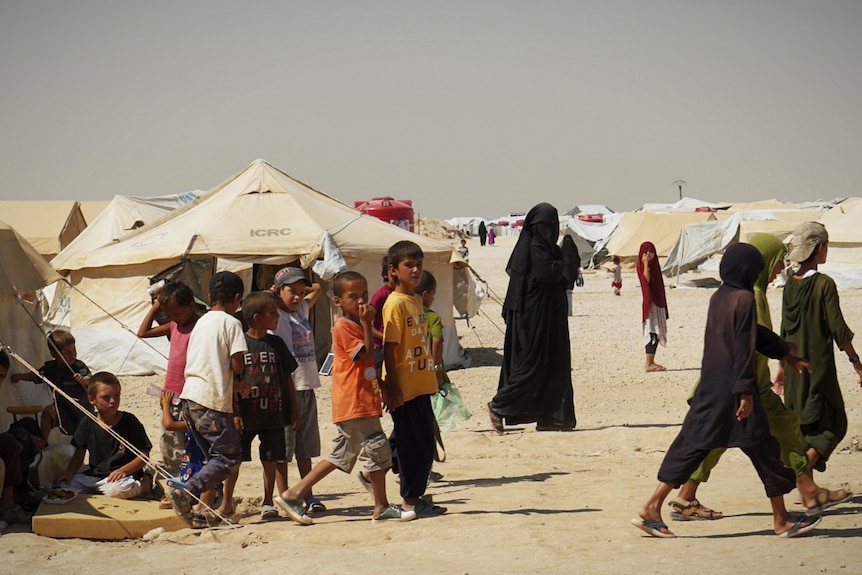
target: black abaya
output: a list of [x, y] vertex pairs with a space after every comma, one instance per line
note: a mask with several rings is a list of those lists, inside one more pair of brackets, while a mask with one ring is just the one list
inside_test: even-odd
[[556, 244], [559, 228], [557, 210], [548, 204], [538, 204], [526, 215], [524, 227], [507, 266], [510, 281], [503, 309], [506, 326], [503, 363], [497, 393], [491, 402], [490, 410], [510, 424], [538, 422], [539, 427], [572, 429], [576, 425], [571, 376], [570, 346], [562, 253]]

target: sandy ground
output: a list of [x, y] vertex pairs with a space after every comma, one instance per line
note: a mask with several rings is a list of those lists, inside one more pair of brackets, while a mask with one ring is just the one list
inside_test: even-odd
[[[574, 433], [537, 433], [532, 425], [509, 428], [504, 436], [492, 435], [484, 406], [496, 389], [503, 337], [499, 302], [486, 299], [479, 317], [457, 323], [462, 345], [474, 359], [474, 367], [449, 373], [476, 415], [445, 437], [449, 459], [435, 468], [446, 477], [430, 486], [435, 502], [449, 507], [447, 515], [400, 524], [371, 524], [369, 498], [353, 477], [335, 472], [316, 489], [329, 510], [315, 517], [316, 525], [303, 528], [286, 519], [263, 523], [258, 521], [261, 494], [259, 462], [243, 465], [237, 492], [239, 527], [197, 531], [187, 529], [163, 535], [155, 541], [99, 542], [80, 540], [54, 540], [16, 531], [0, 538], [5, 573], [104, 573], [255, 573], [263, 566], [301, 573], [352, 573], [357, 575], [409, 571], [446, 574], [667, 572], [672, 573], [799, 572], [855, 572], [862, 557], [857, 538], [862, 534], [862, 495], [828, 513], [813, 535], [789, 540], [777, 539], [772, 532], [770, 508], [753, 468], [740, 452], [730, 450], [699, 494], [702, 501], [727, 515], [717, 522], [668, 522], [679, 537], [673, 541], [649, 538], [628, 523], [656, 485], [655, 474], [665, 450], [677, 432], [686, 409], [685, 399], [698, 374], [707, 301], [712, 289], [668, 289], [670, 315], [668, 348], [660, 348], [657, 359], [670, 369], [662, 374], [644, 374], [639, 319], [640, 296], [635, 275], [624, 274], [623, 296], [613, 297], [606, 273], [586, 273], [586, 285], [575, 292], [571, 332], [577, 428]], [[862, 432], [862, 395], [848, 361], [838, 361], [851, 430], [817, 481], [828, 486], [847, 481], [861, 490], [862, 460], [857, 444]], [[508, 284], [503, 269], [514, 240], [503, 236], [496, 247], [480, 248], [477, 240], [470, 240], [471, 264], [501, 299]], [[143, 420], [154, 443], [158, 437], [158, 404], [143, 392], [154, 377], [124, 379], [123, 406]], [[862, 331], [862, 291], [841, 293], [842, 306], [850, 326]], [[329, 380], [318, 394], [322, 423], [329, 418]], [[774, 317], [779, 318], [781, 291], [770, 291]], [[331, 423], [321, 424], [325, 451], [334, 432]], [[398, 501], [395, 477], [387, 476], [391, 500]], [[788, 508], [799, 509], [794, 492], [787, 497]], [[295, 466], [290, 467], [291, 481], [297, 477]]]

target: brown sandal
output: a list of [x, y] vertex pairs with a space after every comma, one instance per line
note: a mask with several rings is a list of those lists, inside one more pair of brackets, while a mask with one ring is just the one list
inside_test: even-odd
[[814, 505], [809, 507], [803, 502], [806, 507], [805, 512], [806, 516], [819, 515], [824, 511], [832, 507], [848, 501], [852, 498], [853, 494], [848, 485], [844, 484], [840, 489], [832, 491], [824, 488], [820, 488], [815, 495], [814, 500]]
[[670, 515], [672, 519], [679, 521], [704, 520], [716, 520], [722, 518], [723, 513], [711, 509], [704, 506], [696, 499], [689, 501], [679, 498], [675, 498], [667, 503], [672, 509]]
[[504, 435], [504, 427], [503, 420], [500, 416], [492, 411], [490, 401], [487, 405], [490, 421], [491, 421], [493, 430], [499, 435]]

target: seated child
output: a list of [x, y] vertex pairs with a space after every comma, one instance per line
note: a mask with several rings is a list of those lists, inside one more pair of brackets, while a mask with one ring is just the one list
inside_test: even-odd
[[382, 429], [379, 419], [382, 415], [381, 394], [374, 364], [372, 326], [375, 310], [368, 303], [368, 287], [365, 278], [357, 272], [347, 271], [339, 274], [332, 280], [334, 304], [342, 309], [343, 315], [333, 327], [333, 342], [334, 358], [332, 388], [333, 420], [338, 430], [330, 455], [319, 463], [298, 483], [274, 500], [298, 524], [309, 525], [314, 522], [307, 514], [303, 499], [312, 486], [337, 468], [349, 474], [358, 460], [362, 466], [358, 479], [374, 497], [373, 520], [391, 520], [406, 521], [416, 518], [416, 513], [389, 504], [386, 494], [385, 474], [391, 467], [391, 452], [387, 438]]
[[[148, 494], [152, 485], [152, 477], [144, 472], [145, 460], [131, 451], [126, 443], [130, 444], [148, 458], [152, 446], [141, 423], [133, 414], [119, 410], [121, 386], [116, 376], [108, 372], [98, 372], [91, 377], [88, 393], [88, 401], [96, 408], [98, 420], [120, 437], [120, 441], [88, 417], [81, 420], [72, 439], [72, 445], [77, 448], [64, 473], [59, 476], [55, 482], [90, 493], [101, 492], [118, 498], [129, 499], [142, 494]], [[79, 472], [87, 452], [89, 452], [89, 465], [84, 471]]]
[[[77, 358], [75, 339], [68, 331], [56, 330], [49, 334], [49, 352], [53, 359], [46, 362], [38, 373], [52, 383], [89, 411], [88, 398], [88, 389], [90, 372], [86, 365]], [[52, 427], [58, 427], [65, 435], [74, 435], [77, 425], [86, 416], [74, 404], [54, 390], [54, 404], [45, 407], [41, 417], [41, 429], [43, 437], [48, 438]], [[11, 382], [28, 381], [42, 384], [42, 379], [32, 372], [12, 374]]]

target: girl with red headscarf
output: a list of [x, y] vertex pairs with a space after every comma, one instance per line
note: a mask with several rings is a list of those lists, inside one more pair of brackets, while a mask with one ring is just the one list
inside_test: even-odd
[[640, 247], [637, 264], [637, 273], [643, 295], [642, 312], [646, 358], [645, 368], [647, 372], [664, 371], [665, 367], [655, 363], [655, 355], [659, 343], [666, 346], [667, 325], [666, 321], [669, 317], [666, 300], [663, 279], [654, 244], [650, 242], [643, 242]]

